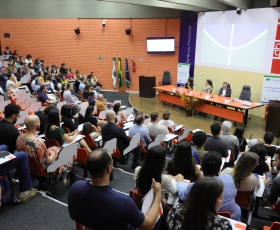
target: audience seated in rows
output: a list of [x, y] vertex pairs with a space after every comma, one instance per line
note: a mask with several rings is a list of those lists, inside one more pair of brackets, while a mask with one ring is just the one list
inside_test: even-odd
[[88, 155], [87, 162], [87, 167], [92, 179], [90, 182], [86, 181], [76, 181], [70, 189], [68, 193], [68, 209], [71, 218], [85, 226], [94, 229], [153, 229], [157, 220], [159, 207], [161, 200], [161, 185], [153, 179], [149, 185], [149, 189], [153, 188], [154, 198], [152, 205], [146, 215], [142, 213], [130, 197], [114, 190], [109, 186], [109, 182], [113, 179], [113, 162], [110, 153], [104, 149], [98, 149]]
[[151, 115], [150, 113], [151, 121], [148, 125], [148, 130], [150, 135], [154, 137], [156, 137], [158, 134], [163, 133], [165, 135], [167, 135], [169, 132], [167, 128], [165, 126], [158, 124], [159, 120], [159, 116], [157, 112], [153, 112]]
[[20, 134], [18, 130], [14, 125], [17, 121], [17, 120], [20, 116], [20, 108], [18, 105], [12, 104], [7, 104], [4, 109], [4, 113], [5, 117], [0, 122], [0, 144], [2, 145], [6, 145], [8, 148], [9, 152], [13, 153], [16, 149], [16, 141], [18, 137]]
[[[108, 123], [103, 125], [101, 128], [101, 133], [103, 141], [108, 141], [114, 138], [117, 138], [117, 146], [122, 156], [125, 148], [129, 146], [130, 141], [122, 127], [117, 126], [115, 123], [116, 115], [114, 111], [110, 110], [106, 112], [106, 119]], [[132, 167], [133, 169], [139, 165], [138, 161], [140, 153], [140, 147], [142, 146], [138, 146], [133, 152], [134, 152], [134, 157]], [[125, 157], [121, 157], [120, 163], [126, 163]]]
[[191, 145], [190, 143], [186, 141], [182, 141], [178, 146], [175, 153], [174, 159], [173, 159], [168, 162], [167, 169], [167, 173], [170, 175], [175, 176], [179, 174], [183, 175], [184, 179], [191, 181], [189, 182], [194, 182], [198, 179], [202, 177], [201, 170], [200, 172], [200, 167], [193, 163], [192, 160], [192, 154]]
[[198, 131], [194, 133], [192, 137], [192, 140], [195, 146], [193, 150], [192, 148], [192, 161], [195, 165], [196, 164], [200, 165], [201, 160], [204, 155], [207, 152], [204, 149], [204, 147], [207, 137], [206, 133], [203, 131]]
[[209, 177], [205, 177], [198, 180], [193, 186], [184, 204], [179, 203], [175, 205], [169, 213], [167, 217], [168, 230], [185, 229], [199, 230], [206, 229], [212, 230], [216, 229], [231, 230], [232, 228], [231, 224], [228, 220], [217, 215], [216, 213], [220, 208], [221, 205], [224, 198], [224, 186], [222, 181], [218, 179]]
[[165, 161], [166, 157], [166, 152], [167, 152], [165, 148], [161, 146], [155, 146], [151, 148], [150, 148], [146, 154], [141, 168], [139, 165], [136, 169], [135, 167], [134, 179], [136, 183], [136, 189], [137, 193], [141, 194], [144, 196], [149, 192], [151, 183], [152, 184], [153, 179], [161, 184], [162, 190], [164, 190], [166, 193], [175, 194], [177, 193], [177, 189], [175, 185], [171, 182], [173, 177], [162, 173], [166, 165]]
[[215, 123], [210, 126], [211, 132], [213, 136], [207, 138], [205, 144], [204, 149], [207, 151], [214, 151], [220, 153], [222, 157], [226, 158], [228, 155], [228, 146], [220, 137], [221, 131], [221, 127], [219, 123]]
[[149, 134], [148, 129], [143, 126], [144, 122], [144, 118], [143, 115], [138, 115], [135, 117], [134, 124], [129, 129], [129, 135], [131, 138], [137, 134], [139, 133], [140, 135], [140, 140], [141, 140], [143, 145], [145, 149], [148, 149], [148, 145], [153, 142], [152, 141]]
[[[237, 192], [233, 178], [229, 175], [225, 174], [219, 176], [220, 168], [222, 163], [222, 159], [219, 153], [211, 151], [208, 151], [202, 158], [202, 162], [201, 164], [204, 177], [214, 177], [222, 181], [224, 186], [223, 195], [224, 195], [224, 199], [219, 210], [216, 211], [227, 211], [231, 214], [232, 218], [237, 220], [241, 220], [241, 210], [239, 206], [235, 203], [235, 199]], [[178, 181], [176, 185], [178, 190], [178, 195], [180, 199], [184, 201], [188, 197], [193, 185], [197, 183], [191, 183], [186, 186], [182, 181], [184, 177], [179, 175], [174, 178]]]

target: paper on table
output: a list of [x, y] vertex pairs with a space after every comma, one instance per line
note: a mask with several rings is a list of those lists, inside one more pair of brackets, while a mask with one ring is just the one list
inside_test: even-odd
[[184, 125], [176, 125], [175, 129], [173, 130], [176, 131], [177, 131], [184, 127]]
[[132, 121], [135, 119], [135, 118], [133, 114], [130, 114], [127, 118], [127, 122]]
[[17, 157], [12, 154], [9, 155], [5, 156], [4, 158], [0, 158], [0, 165], [13, 159]]
[[78, 127], [78, 131], [82, 131], [83, 129], [83, 125], [85, 124], [80, 124]]
[[[152, 187], [149, 192], [143, 197], [142, 202], [142, 207], [141, 211], [145, 214], [147, 214], [151, 207], [153, 203], [154, 199], [154, 192]], [[160, 203], [159, 212], [157, 220], [158, 222], [158, 219], [162, 216], [163, 212], [163, 208], [161, 202]]]
[[246, 230], [247, 225], [241, 222], [228, 218], [219, 215], [220, 217], [226, 219], [231, 223], [232, 227], [233, 230]]
[[82, 139], [86, 136], [82, 135], [79, 135], [81, 134], [77, 135], [74, 141], [70, 143], [67, 143], [63, 144], [63, 147], [65, 147], [69, 145]]
[[26, 128], [26, 126], [24, 124], [22, 127], [18, 128], [19, 131]]
[[164, 140], [166, 142], [171, 140], [177, 137], [179, 135], [174, 134], [170, 134], [172, 133], [165, 135]]
[[93, 140], [96, 142], [101, 141], [102, 140], [102, 136], [101, 135], [97, 137]]
[[126, 124], [125, 122], [123, 129], [129, 129], [133, 124], [133, 122], [127, 122]]

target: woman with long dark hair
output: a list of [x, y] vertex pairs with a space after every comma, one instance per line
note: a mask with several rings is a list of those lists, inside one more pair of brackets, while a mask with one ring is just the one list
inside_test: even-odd
[[193, 82], [193, 78], [188, 78], [188, 80], [186, 84], [185, 83], [185, 88], [188, 89], [194, 90], [193, 89], [194, 83]]
[[263, 143], [258, 143], [250, 148], [250, 152], [253, 152], [257, 154], [258, 156], [258, 164], [252, 172], [255, 173], [259, 175], [263, 175], [264, 173], [272, 171], [271, 170], [271, 166], [266, 162], [266, 158], [267, 152]]
[[210, 177], [205, 177], [199, 179], [193, 186], [184, 204], [179, 203], [175, 205], [169, 213], [167, 217], [168, 230], [174, 230], [178, 229], [185, 230], [217, 230], [215, 229], [231, 230], [232, 228], [230, 221], [217, 215], [216, 212], [220, 207], [222, 203], [224, 194], [223, 193], [223, 182], [218, 179]]
[[167, 169], [168, 174], [175, 176], [178, 174], [182, 174], [184, 177], [184, 179], [190, 180], [190, 182], [194, 182], [198, 179], [202, 177], [202, 175], [200, 169], [196, 164], [192, 163], [192, 154], [191, 145], [188, 141], [184, 141], [179, 144], [179, 145], [175, 153], [174, 159], [173, 159], [168, 162]]
[[107, 124], [107, 122], [102, 120], [98, 120], [94, 115], [94, 106], [88, 106], [86, 110], [84, 118], [85, 118], [85, 122], [89, 122], [93, 125], [97, 127], [99, 130], [99, 126], [101, 126], [105, 124]]
[[243, 137], [244, 133], [244, 127], [238, 126], [235, 130], [233, 135], [237, 137], [239, 141], [239, 148], [240, 152], [245, 152], [245, 149], [248, 143], [247, 142], [245, 138]]
[[115, 103], [113, 107], [113, 111], [117, 114], [115, 115], [120, 115], [122, 120], [125, 121], [127, 121], [127, 117], [126, 116], [121, 110], [121, 104], [119, 103]]
[[213, 88], [213, 84], [211, 80], [207, 79], [205, 82], [205, 85], [203, 89], [202, 88], [202, 92], [212, 93]]
[[84, 99], [86, 99], [87, 100], [89, 96], [90, 90], [90, 85], [88, 84], [87, 83], [83, 91], [83, 95]]
[[[78, 118], [78, 114], [74, 114], [76, 115], [72, 116], [72, 108], [68, 105], [63, 105], [61, 108], [61, 113], [60, 111], [62, 118], [62, 122], [64, 122], [62, 126], [68, 128], [70, 131], [71, 132], [75, 131], [78, 127], [79, 125]], [[73, 121], [74, 119], [74, 123]]]
[[149, 190], [150, 190], [152, 182], [152, 178], [154, 178], [156, 182], [157, 182], [161, 183], [162, 189], [169, 193], [173, 194], [177, 194], [177, 189], [175, 185], [172, 183], [171, 178], [169, 175], [162, 174], [165, 166], [166, 152], [166, 148], [165, 148], [161, 146], [155, 146], [151, 148], [150, 148], [146, 154], [146, 155], [143, 162], [142, 167], [139, 166], [135, 168], [134, 180], [136, 181], [136, 189], [140, 194], [145, 195], [146, 195]]

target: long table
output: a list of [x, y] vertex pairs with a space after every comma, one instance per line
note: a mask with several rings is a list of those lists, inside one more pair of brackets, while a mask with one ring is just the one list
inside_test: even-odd
[[[211, 94], [195, 90], [191, 90], [183, 88], [170, 85], [163, 86], [153, 87], [159, 92], [158, 99], [165, 103], [165, 102], [185, 108], [185, 106], [182, 102], [181, 98], [175, 93], [177, 89], [181, 94], [184, 93], [189, 97], [197, 98], [205, 102], [205, 104], [200, 105], [194, 108], [194, 110], [205, 113], [215, 116], [223, 118], [237, 122], [247, 124], [248, 114], [248, 110], [263, 106], [264, 105], [260, 103], [250, 102], [246, 102], [235, 98], [225, 97], [220, 96], [216, 94]], [[242, 112], [245, 111], [245, 113]]]

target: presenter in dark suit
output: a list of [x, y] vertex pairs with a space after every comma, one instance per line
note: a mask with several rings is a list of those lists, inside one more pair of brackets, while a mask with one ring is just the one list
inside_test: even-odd
[[218, 95], [224, 97], [230, 97], [231, 95], [231, 88], [228, 88], [228, 85], [226, 81], [225, 83], [224, 81], [223, 86], [224, 87], [220, 88]]

